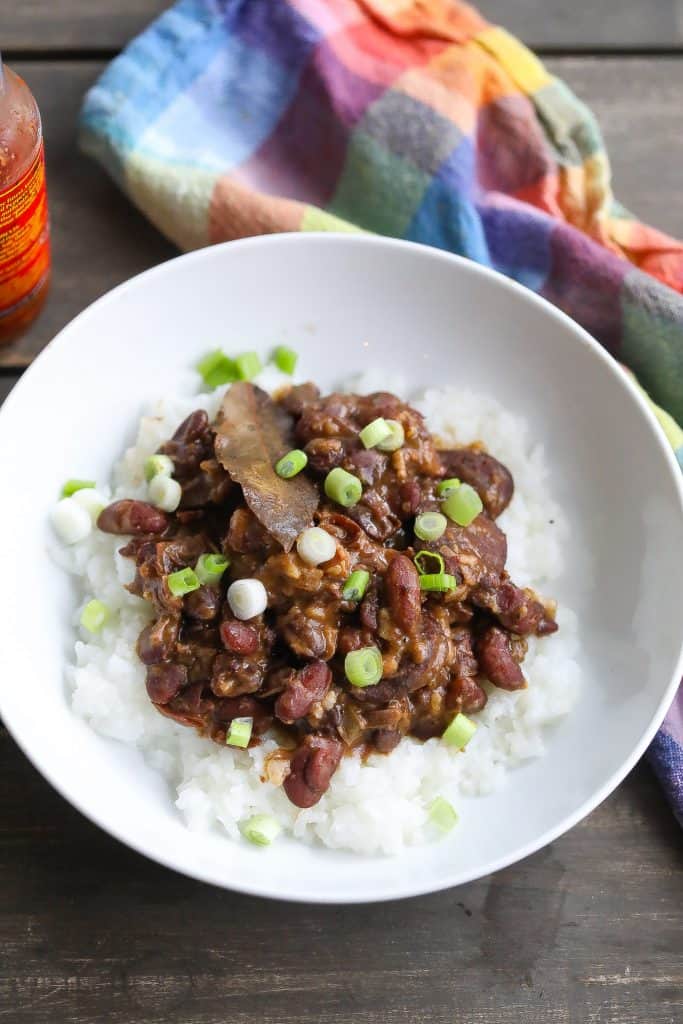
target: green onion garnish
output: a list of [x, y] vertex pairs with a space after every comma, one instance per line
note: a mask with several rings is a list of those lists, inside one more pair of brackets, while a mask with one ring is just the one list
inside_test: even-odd
[[366, 687], [374, 685], [382, 678], [383, 670], [383, 664], [381, 652], [377, 647], [371, 646], [350, 652], [345, 656], [344, 667], [345, 675], [352, 685], [358, 687]]
[[262, 814], [257, 814], [240, 824], [240, 829], [244, 837], [253, 844], [261, 846], [268, 846], [278, 836], [281, 831], [281, 827], [278, 821], [271, 816]]
[[429, 815], [430, 819], [439, 829], [445, 833], [449, 832], [457, 824], [458, 816], [451, 804], [441, 796], [437, 796], [429, 805]]
[[149, 483], [156, 475], [169, 476], [173, 476], [174, 466], [173, 462], [169, 456], [161, 454], [155, 454], [145, 460], [144, 467], [145, 478]]
[[273, 360], [278, 369], [282, 372], [291, 375], [294, 373], [298, 359], [298, 354], [291, 348], [284, 346], [279, 346], [275, 348], [273, 355]]
[[198, 576], [192, 568], [186, 567], [167, 576], [167, 581], [169, 589], [172, 595], [177, 597], [181, 597], [198, 589], [201, 585]]
[[69, 497], [80, 490], [87, 489], [94, 489], [97, 484], [93, 481], [77, 479], [69, 479], [64, 484], [61, 491], [62, 497]]
[[414, 525], [414, 531], [417, 537], [426, 541], [433, 541], [439, 539], [445, 531], [447, 526], [447, 519], [441, 512], [424, 512], [416, 517]]
[[211, 389], [233, 381], [237, 379], [237, 373], [235, 362], [218, 349], [205, 356], [196, 366], [206, 385]]
[[258, 375], [262, 368], [262, 363], [257, 353], [253, 351], [249, 351], [237, 356], [234, 361], [238, 379], [248, 381]]
[[195, 567], [195, 573], [201, 585], [214, 585], [218, 583], [230, 564], [229, 559], [220, 554], [206, 553], [200, 556]]
[[275, 469], [277, 475], [284, 479], [289, 479], [295, 476], [304, 469], [308, 462], [308, 458], [305, 452], [301, 450], [295, 449], [287, 453], [276, 462]]
[[95, 633], [99, 631], [109, 617], [109, 609], [103, 602], [93, 599], [86, 604], [82, 611], [80, 619], [80, 624], [91, 633]]
[[477, 725], [463, 714], [458, 712], [442, 735], [443, 741], [452, 746], [462, 749], [466, 746], [476, 731]]
[[405, 434], [404, 429], [400, 422], [390, 419], [384, 420], [391, 431], [389, 435], [377, 445], [378, 451], [389, 452], [393, 452], [399, 449], [403, 446], [405, 439]]
[[370, 573], [365, 570], [356, 570], [349, 576], [344, 585], [342, 591], [342, 598], [347, 601], [352, 601], [356, 602], [362, 599], [367, 589], [370, 579]]
[[466, 527], [482, 512], [483, 506], [482, 500], [476, 490], [469, 485], [463, 483], [444, 500], [441, 506], [443, 512], [453, 521], [461, 526]]
[[234, 718], [230, 723], [229, 729], [226, 735], [226, 745], [237, 747], [242, 749], [247, 748], [251, 737], [253, 725], [252, 717]]
[[444, 592], [457, 589], [457, 581], [454, 575], [443, 572], [438, 573], [426, 574], [420, 575], [419, 579], [421, 590], [432, 592]]
[[359, 437], [365, 448], [370, 449], [379, 445], [380, 442], [384, 441], [390, 437], [392, 433], [391, 427], [384, 418], [378, 417], [359, 431]]
[[445, 569], [445, 563], [443, 557], [438, 553], [425, 550], [421, 550], [415, 554], [413, 561], [414, 561], [419, 573], [424, 575], [428, 573], [428, 569], [425, 562], [428, 558], [436, 561], [438, 565], [438, 572], [443, 573]]
[[336, 467], [328, 473], [324, 483], [325, 494], [332, 500], [345, 507], [351, 507], [359, 501], [362, 495], [362, 484], [358, 478], [340, 467]]
[[439, 483], [436, 488], [436, 495], [442, 498], [446, 498], [450, 494], [461, 486], [461, 481], [457, 478], [448, 478]]

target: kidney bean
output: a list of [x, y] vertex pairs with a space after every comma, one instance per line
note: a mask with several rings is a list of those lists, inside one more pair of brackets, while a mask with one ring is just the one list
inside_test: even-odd
[[255, 653], [259, 644], [258, 632], [251, 626], [239, 621], [228, 620], [222, 623], [220, 629], [221, 640], [227, 649], [237, 654], [248, 655]]
[[487, 694], [474, 678], [463, 676], [450, 681], [447, 688], [446, 703], [448, 708], [466, 713], [473, 713], [481, 710], [487, 704]]
[[193, 412], [180, 424], [173, 435], [173, 440], [184, 443], [190, 443], [196, 440], [203, 439], [209, 425], [209, 420], [206, 411], [200, 409]]
[[518, 663], [514, 660], [510, 646], [510, 637], [505, 631], [493, 625], [486, 630], [477, 643], [477, 651], [481, 670], [491, 683], [505, 690], [514, 690], [522, 688], [526, 685], [526, 681]]
[[484, 587], [474, 593], [472, 598], [475, 603], [488, 609], [499, 621], [503, 627], [523, 637], [532, 634], [541, 635], [548, 635], [557, 631], [558, 627], [556, 622], [537, 598], [532, 590], [519, 588], [511, 582], [507, 581], [495, 587]]
[[183, 607], [183, 611], [190, 618], [202, 622], [211, 622], [217, 617], [220, 610], [221, 600], [220, 592], [217, 587], [205, 585], [198, 589], [185, 595]]
[[146, 685], [147, 693], [153, 702], [159, 704], [168, 704], [188, 682], [188, 669], [183, 665], [172, 663], [150, 665], [147, 670]]
[[139, 500], [125, 499], [114, 502], [103, 509], [98, 518], [97, 525], [101, 531], [119, 535], [131, 534], [135, 535], [152, 534], [156, 535], [163, 534], [169, 526], [170, 519], [166, 513], [150, 504]]
[[478, 493], [489, 516], [494, 519], [498, 517], [511, 501], [514, 490], [513, 478], [505, 466], [486, 452], [470, 448], [463, 448], [439, 453], [441, 458], [447, 477], [456, 477], [472, 486]]
[[137, 641], [137, 653], [143, 663], [147, 665], [156, 664], [170, 660], [178, 637], [179, 625], [179, 619], [175, 616], [163, 615], [143, 629]]
[[413, 632], [419, 623], [421, 614], [421, 596], [418, 572], [413, 562], [406, 555], [399, 555], [391, 560], [385, 578], [385, 588], [391, 614], [395, 623], [407, 633]]
[[402, 734], [398, 729], [383, 728], [377, 730], [373, 733], [372, 740], [374, 746], [377, 751], [381, 753], [388, 754], [396, 748], [402, 739]]
[[325, 662], [319, 661], [313, 661], [295, 674], [285, 690], [280, 694], [275, 703], [275, 714], [283, 723], [290, 724], [306, 716], [315, 702], [321, 700], [329, 689], [332, 679], [331, 671]]
[[331, 779], [339, 764], [342, 754], [342, 744], [337, 740], [309, 733], [296, 751], [291, 761], [291, 770], [283, 784], [285, 792], [292, 803], [301, 808], [307, 808], [316, 804], [329, 786]]

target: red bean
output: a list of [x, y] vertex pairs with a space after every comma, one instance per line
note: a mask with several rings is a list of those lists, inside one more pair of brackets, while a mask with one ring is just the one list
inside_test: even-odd
[[300, 808], [308, 808], [317, 803], [329, 786], [331, 779], [339, 764], [342, 754], [342, 744], [337, 740], [309, 733], [292, 758], [290, 773], [284, 781], [284, 789], [291, 802]]
[[124, 499], [115, 502], [103, 509], [98, 518], [97, 525], [101, 531], [113, 534], [122, 535], [130, 534], [135, 535], [151, 534], [156, 535], [163, 534], [168, 527], [170, 521], [168, 515], [147, 502], [129, 499]]
[[296, 673], [284, 691], [279, 696], [275, 704], [275, 714], [283, 723], [290, 724], [306, 716], [314, 703], [322, 699], [329, 689], [332, 679], [331, 671], [325, 662], [319, 661], [314, 661]]
[[184, 599], [183, 611], [188, 617], [201, 622], [210, 622], [216, 619], [220, 610], [221, 598], [220, 591], [215, 587], [205, 585], [187, 594]]
[[147, 670], [146, 687], [150, 699], [156, 704], [168, 704], [187, 683], [188, 675], [187, 669], [184, 665], [169, 663], [168, 664], [150, 665]]
[[168, 661], [172, 654], [178, 637], [179, 623], [178, 617], [169, 615], [162, 615], [156, 621], [149, 624], [141, 633], [137, 642], [137, 650], [140, 660], [147, 665]]
[[387, 597], [392, 617], [395, 623], [407, 633], [412, 633], [420, 621], [421, 611], [421, 596], [418, 572], [413, 562], [406, 555], [398, 555], [392, 559], [385, 577], [385, 584]]
[[506, 690], [514, 690], [522, 688], [526, 685], [526, 681], [519, 665], [513, 658], [510, 646], [510, 636], [500, 628], [492, 626], [478, 639], [477, 650], [480, 667], [484, 675], [495, 685]]
[[227, 649], [237, 654], [248, 655], [254, 654], [258, 648], [259, 640], [258, 633], [253, 627], [239, 621], [226, 621], [221, 624], [220, 631], [222, 642]]

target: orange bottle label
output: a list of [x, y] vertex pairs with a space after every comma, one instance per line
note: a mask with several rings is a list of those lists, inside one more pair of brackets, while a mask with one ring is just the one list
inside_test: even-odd
[[19, 305], [30, 298], [43, 282], [49, 269], [50, 257], [48, 216], [45, 177], [44, 153], [42, 145], [32, 165], [14, 185], [0, 192], [0, 318], [15, 310]]

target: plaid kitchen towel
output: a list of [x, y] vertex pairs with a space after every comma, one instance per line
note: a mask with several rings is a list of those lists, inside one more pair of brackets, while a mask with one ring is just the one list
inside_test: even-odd
[[[82, 112], [82, 146], [102, 163], [132, 200], [166, 235], [184, 249], [255, 234], [288, 230], [367, 230], [441, 247], [495, 268], [544, 296], [579, 322], [633, 372], [659, 406], [660, 421], [683, 462], [683, 436], [674, 419], [683, 420], [683, 245], [635, 219], [611, 194], [609, 164], [598, 126], [590, 111], [517, 40], [458, 0], [180, 0], [126, 48], [89, 92]], [[651, 748], [650, 756], [679, 818], [683, 818], [683, 689]]]

